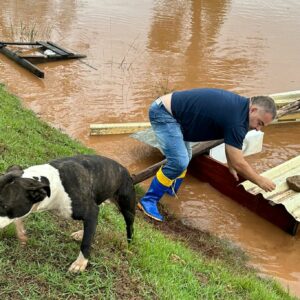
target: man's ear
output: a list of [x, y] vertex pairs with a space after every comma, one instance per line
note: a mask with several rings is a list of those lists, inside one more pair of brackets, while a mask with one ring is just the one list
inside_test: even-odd
[[256, 112], [258, 109], [256, 106], [252, 105], [250, 107], [250, 113]]
[[23, 188], [27, 191], [30, 196], [30, 197], [33, 202], [34, 203], [42, 201], [46, 196], [50, 197], [51, 193], [50, 187], [49, 184], [40, 182], [29, 178], [19, 178], [18, 182], [22, 188]]

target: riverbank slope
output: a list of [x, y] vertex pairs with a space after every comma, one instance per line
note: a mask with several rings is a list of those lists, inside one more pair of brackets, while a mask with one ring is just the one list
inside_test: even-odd
[[[126, 242], [124, 221], [113, 205], [104, 205], [100, 211], [99, 222], [89, 265], [86, 272], [74, 275], [67, 272], [69, 264], [77, 257], [79, 245], [69, 237], [71, 233], [81, 228], [80, 222], [67, 222], [47, 213], [32, 214], [27, 218], [26, 223], [29, 239], [27, 246], [21, 247], [14, 236], [13, 224], [0, 231], [0, 299], [159, 299], [294, 299], [274, 281], [258, 277], [256, 272], [246, 266], [246, 259], [242, 252], [227, 242], [220, 240], [205, 233], [194, 231], [179, 225], [176, 220], [166, 224], [163, 231], [159, 230], [150, 222], [146, 221], [138, 212], [135, 225], [135, 240], [129, 248]], [[24, 167], [45, 162], [54, 158], [84, 153], [94, 153], [94, 151], [73, 140], [63, 133], [52, 128], [36, 117], [34, 113], [22, 107], [20, 100], [9, 94], [2, 85], [0, 91], [0, 172], [4, 172], [7, 167], [14, 164], [19, 164]]]

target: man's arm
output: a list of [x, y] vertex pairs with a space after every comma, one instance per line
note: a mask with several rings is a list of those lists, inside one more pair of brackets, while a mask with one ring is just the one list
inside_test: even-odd
[[225, 144], [225, 150], [229, 168], [236, 170], [236, 172], [242, 175], [245, 179], [249, 180], [257, 185], [265, 191], [268, 192], [274, 190], [276, 186], [271, 180], [256, 173], [253, 169], [247, 162], [244, 158], [243, 155], [242, 150], [239, 149], [234, 147], [227, 144]]
[[239, 179], [237, 172], [234, 168], [233, 169], [232, 163], [230, 159], [229, 155], [227, 155], [227, 152], [225, 147], [225, 150], [226, 156], [228, 168], [230, 173], [231, 173], [237, 182]]

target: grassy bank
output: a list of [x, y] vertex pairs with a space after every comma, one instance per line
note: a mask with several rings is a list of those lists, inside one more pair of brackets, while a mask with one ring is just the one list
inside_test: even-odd
[[[79, 245], [69, 237], [72, 232], [81, 228], [80, 222], [64, 221], [47, 213], [31, 214], [25, 222], [30, 240], [26, 246], [22, 248], [14, 237], [14, 229], [12, 225], [0, 231], [0, 299], [181, 299], [293, 299], [276, 282], [259, 278], [254, 271], [246, 267], [242, 254], [236, 249], [226, 243], [199, 233], [199, 240], [207, 246], [202, 249], [210, 249], [219, 246], [217, 255], [209, 255], [204, 251], [199, 251], [189, 246], [188, 240], [176, 239], [176, 235], [165, 234], [146, 221], [138, 214], [135, 226], [135, 240], [129, 248], [126, 243], [124, 222], [120, 215], [112, 205], [104, 205], [100, 212], [100, 218], [89, 267], [85, 273], [74, 275], [67, 272], [68, 266], [78, 256]], [[37, 163], [43, 163], [50, 159], [80, 153], [93, 153], [93, 150], [87, 148], [37, 119], [33, 113], [22, 108], [18, 99], [9, 94], [0, 86], [0, 173], [10, 165], [19, 164], [25, 167]]]

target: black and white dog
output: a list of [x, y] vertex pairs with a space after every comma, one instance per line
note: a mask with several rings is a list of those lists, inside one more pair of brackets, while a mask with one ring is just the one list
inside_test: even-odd
[[84, 271], [87, 265], [92, 240], [96, 230], [99, 209], [98, 205], [110, 198], [116, 203], [124, 217], [126, 224], [128, 242], [132, 240], [136, 203], [135, 192], [132, 179], [126, 169], [118, 163], [108, 158], [95, 155], [80, 155], [71, 157], [54, 160], [46, 164], [33, 166], [23, 170], [18, 166], [10, 167], [4, 175], [0, 177], [0, 229], [15, 221], [17, 236], [21, 243], [25, 244], [27, 239], [22, 220], [26, 216], [35, 211], [53, 211], [65, 218], [70, 218], [83, 221], [83, 230], [71, 234], [75, 240], [82, 240], [80, 254], [68, 270], [74, 272]]

